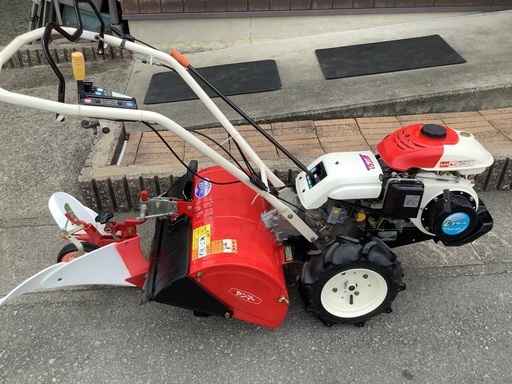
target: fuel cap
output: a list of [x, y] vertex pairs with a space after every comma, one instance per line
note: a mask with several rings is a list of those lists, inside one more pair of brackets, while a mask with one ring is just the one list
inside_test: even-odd
[[426, 137], [433, 139], [442, 139], [446, 138], [447, 134], [446, 128], [440, 125], [434, 124], [424, 124], [421, 129], [421, 134]]

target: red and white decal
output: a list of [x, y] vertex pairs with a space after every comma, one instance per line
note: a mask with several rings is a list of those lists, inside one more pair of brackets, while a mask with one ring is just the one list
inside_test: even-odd
[[459, 161], [441, 161], [440, 163], [440, 167], [443, 168], [457, 168], [470, 167], [474, 165], [475, 161], [473, 160], [463, 160]]
[[260, 298], [255, 295], [240, 289], [235, 288], [231, 288], [229, 292], [229, 293], [238, 298], [244, 301], [254, 304], [259, 304], [263, 301]]

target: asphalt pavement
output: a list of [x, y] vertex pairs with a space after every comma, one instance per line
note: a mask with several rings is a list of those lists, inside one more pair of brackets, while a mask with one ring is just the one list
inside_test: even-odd
[[[512, 372], [510, 357], [512, 351], [511, 234], [512, 193], [508, 191], [480, 193], [496, 223], [493, 231], [471, 244], [449, 249], [431, 242], [398, 248], [397, 253], [405, 266], [407, 289], [398, 295], [391, 314], [379, 315], [360, 328], [349, 325], [323, 326], [316, 318], [302, 310], [293, 279], [289, 281], [291, 301], [289, 313], [281, 329], [273, 330], [222, 318], [195, 318], [189, 311], [153, 303], [139, 306], [140, 292], [135, 289], [92, 287], [28, 294], [13, 300], [0, 308], [0, 382], [10, 383], [302, 383], [509, 383]], [[512, 106], [508, 93], [512, 68], [510, 57], [510, 11], [445, 19], [441, 24], [430, 24], [429, 31], [423, 22], [368, 31], [369, 36], [407, 36], [414, 30], [422, 34], [446, 26], [447, 38], [461, 54], [471, 57], [469, 69], [455, 66], [435, 72], [431, 69], [395, 76], [385, 75], [372, 78], [322, 84], [322, 90], [303, 59], [304, 44], [291, 40], [265, 46], [283, 52], [297, 51], [283, 65], [283, 91], [280, 95], [250, 96], [235, 99], [256, 118], [296, 118], [311, 110], [313, 119], [335, 109], [334, 97], [345, 114], [359, 109], [351, 107], [374, 102], [376, 113], [383, 114], [380, 105], [406, 105], [406, 100], [417, 100], [409, 106], [429, 105], [429, 100], [446, 100], [437, 104], [458, 111], [469, 101], [481, 97], [480, 109]], [[21, 281], [54, 262], [63, 243], [46, 207], [47, 198], [55, 191], [61, 190], [80, 197], [78, 176], [95, 142], [90, 132], [79, 128], [79, 119], [68, 117], [64, 123], [56, 123], [53, 115], [2, 103], [0, 110], [0, 151], [2, 158], [0, 192], [0, 295], [5, 294]], [[149, 74], [142, 76], [142, 64], [128, 60], [90, 63], [87, 68], [98, 84], [127, 93], [141, 93], [144, 88], [139, 81], [149, 81]], [[57, 88], [52, 72], [46, 66], [0, 72], [0, 86], [6, 89], [55, 99]], [[165, 107], [187, 126], [208, 125], [211, 121], [198, 118], [195, 101]], [[250, 46], [228, 51], [194, 54], [199, 66], [215, 63], [214, 55], [249, 58]], [[142, 230], [145, 251], [150, 246], [152, 225], [147, 223]], [[317, 113], [310, 101], [329, 106]], [[358, 32], [349, 43], [361, 42], [365, 33]], [[340, 101], [354, 98], [353, 105], [346, 108]], [[449, 96], [456, 94], [460, 104], [451, 103]], [[431, 97], [420, 97], [432, 86]], [[344, 35], [331, 42], [348, 41]], [[462, 44], [472, 35], [470, 46]], [[483, 36], [494, 36], [491, 44]], [[486, 92], [497, 88], [502, 93]], [[75, 97], [69, 90], [69, 101]]]

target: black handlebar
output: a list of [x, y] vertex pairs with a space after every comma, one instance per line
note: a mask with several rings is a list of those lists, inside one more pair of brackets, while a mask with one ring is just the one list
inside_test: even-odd
[[45, 30], [42, 37], [42, 50], [50, 66], [59, 80], [58, 95], [58, 101], [63, 103], [65, 100], [65, 81], [63, 76], [50, 54], [49, 45], [52, 33], [54, 30], [61, 34], [65, 38], [71, 42], [76, 42], [81, 36], [83, 32], [83, 25], [79, 8], [78, 3], [87, 3], [91, 6], [101, 25], [100, 28], [100, 38], [98, 48], [98, 54], [104, 55], [104, 44], [102, 39], [104, 36], [105, 28], [105, 24], [101, 15], [92, 1], [93, 0], [73, 0], [74, 9], [77, 22], [76, 31], [72, 35], [66, 32], [60, 25], [53, 22], [48, 23], [45, 27]]

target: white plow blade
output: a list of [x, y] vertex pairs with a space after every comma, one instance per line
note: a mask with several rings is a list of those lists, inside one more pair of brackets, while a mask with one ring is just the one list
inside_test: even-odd
[[121, 257], [116, 248], [116, 244], [112, 244], [98, 249], [67, 263], [59, 263], [51, 266], [39, 272], [22, 283], [0, 300], [0, 306], [4, 304], [8, 299], [41, 289], [46, 289], [70, 286], [83, 285], [97, 285], [136, 286], [124, 281], [131, 276]]

